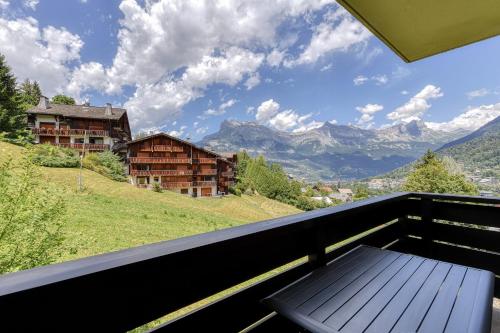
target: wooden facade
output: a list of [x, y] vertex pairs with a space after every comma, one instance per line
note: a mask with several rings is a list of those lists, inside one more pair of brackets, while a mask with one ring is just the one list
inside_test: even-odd
[[129, 171], [133, 184], [139, 187], [150, 188], [156, 183], [160, 184], [162, 188], [193, 196], [212, 196], [220, 194], [227, 194], [230, 186], [234, 183], [234, 160], [224, 158], [217, 154], [196, 146], [188, 142], [163, 133], [161, 133], [128, 142], [128, 155]]
[[90, 151], [98, 151], [111, 150], [125, 157], [126, 151], [126, 147], [125, 143], [131, 139], [131, 133], [126, 110], [118, 108], [113, 108], [109, 103], [104, 107], [98, 107], [87, 105], [68, 105], [50, 104], [46, 98], [42, 97], [38, 106], [27, 111], [28, 116], [27, 123], [35, 138], [36, 143], [57, 145], [62, 147]]

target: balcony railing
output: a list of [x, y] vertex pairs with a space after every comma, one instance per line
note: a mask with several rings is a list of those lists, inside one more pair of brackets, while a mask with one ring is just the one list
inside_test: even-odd
[[162, 187], [167, 189], [176, 188], [186, 188], [194, 186], [192, 182], [164, 182], [166, 183], [161, 183], [161, 185]]
[[50, 143], [53, 145], [65, 148], [68, 148], [80, 150], [89, 150], [100, 151], [109, 150], [110, 146], [109, 144], [100, 144], [80, 143]]
[[233, 181], [223, 181], [221, 182], [220, 182], [222, 186], [228, 186], [226, 187], [233, 186], [235, 182]]
[[193, 186], [203, 187], [204, 186], [216, 186], [217, 184], [217, 182], [215, 181], [194, 181], [193, 184]]
[[187, 164], [191, 163], [191, 159], [187, 158], [180, 158], [160, 157], [130, 157], [129, 159], [130, 163], [142, 163], [146, 164], [151, 163], [172, 163]]
[[194, 174], [192, 170], [131, 170], [130, 174], [133, 176], [175, 176], [190, 175]]
[[153, 145], [154, 151], [173, 152], [183, 152], [183, 147], [178, 146], [162, 145]]
[[[260, 303], [261, 299], [275, 292], [318, 267], [361, 244], [371, 245], [490, 270], [496, 274], [496, 298], [500, 296], [500, 199], [493, 198], [407, 193], [398, 193], [366, 200], [184, 238], [162, 242], [0, 276], [0, 309], [3, 331], [95, 331], [96, 327], [101, 331], [128, 331], [260, 275], [280, 268], [279, 272], [262, 279], [157, 327], [157, 332], [198, 332], [201, 326], [206, 332], [236, 332], [252, 326], [251, 332], [274, 332], [293, 331], [289, 324]], [[301, 258], [296, 265], [282, 266]]]
[[105, 137], [109, 136], [109, 132], [105, 130], [96, 130], [74, 129], [60, 129], [38, 128], [33, 128], [32, 133], [37, 135], [54, 136], [61, 136], [82, 135], [100, 137]]
[[205, 169], [203, 170], [194, 170], [194, 173], [198, 175], [217, 175], [217, 170], [215, 169]]
[[195, 158], [194, 161], [194, 163], [203, 164], [215, 164], [217, 163], [216, 158]]

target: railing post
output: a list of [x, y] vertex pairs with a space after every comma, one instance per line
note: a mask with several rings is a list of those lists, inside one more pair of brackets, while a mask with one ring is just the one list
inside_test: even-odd
[[422, 239], [424, 247], [424, 253], [428, 256], [432, 256], [433, 249], [432, 242], [433, 235], [432, 230], [433, 217], [432, 208], [433, 208], [432, 199], [427, 197], [421, 197], [421, 212], [422, 234]]
[[312, 269], [315, 269], [320, 267], [326, 265], [326, 247], [325, 232], [324, 228], [320, 226], [314, 230], [314, 232], [311, 238], [311, 243], [312, 241], [311, 247], [312, 251], [308, 256], [308, 261]]

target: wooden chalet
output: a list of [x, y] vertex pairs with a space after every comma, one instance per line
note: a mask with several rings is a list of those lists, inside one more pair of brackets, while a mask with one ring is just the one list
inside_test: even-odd
[[121, 108], [114, 108], [108, 103], [103, 107], [90, 106], [89, 104], [79, 105], [70, 105], [54, 104], [50, 103], [46, 97], [42, 96], [38, 105], [27, 111], [28, 125], [35, 137], [35, 143], [49, 144], [86, 151], [99, 151], [112, 150], [125, 156], [126, 152], [126, 142], [131, 139], [131, 132], [127, 115], [126, 110]]
[[219, 194], [227, 194], [230, 186], [234, 183], [234, 159], [227, 159], [215, 153], [196, 146], [189, 142], [176, 138], [164, 133], [160, 133], [134, 140], [128, 143], [128, 155], [129, 171], [133, 184], [139, 187], [151, 188], [154, 183], [159, 183], [162, 188], [193, 196], [213, 196]]

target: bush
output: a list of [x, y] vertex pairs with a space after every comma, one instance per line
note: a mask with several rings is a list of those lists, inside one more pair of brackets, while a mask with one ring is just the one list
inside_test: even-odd
[[86, 155], [83, 160], [83, 167], [90, 170], [94, 171], [107, 177], [113, 180], [123, 182], [127, 181], [127, 177], [126, 177], [123, 164], [118, 156], [109, 151], [99, 153], [91, 153]]
[[153, 182], [152, 186], [152, 190], [155, 192], [161, 193], [163, 192], [163, 188], [162, 188], [160, 183], [158, 182]]
[[16, 169], [9, 160], [0, 166], [0, 274], [22, 270], [52, 263], [61, 255], [63, 238], [62, 228], [65, 222], [65, 204], [62, 193], [42, 179], [36, 167], [27, 157]]
[[62, 167], [69, 168], [78, 167], [80, 164], [80, 160], [78, 155], [75, 151], [68, 148], [63, 148], [55, 146], [43, 144], [38, 145], [34, 145], [30, 148], [29, 154], [31, 161], [37, 165], [41, 166], [50, 167]]

